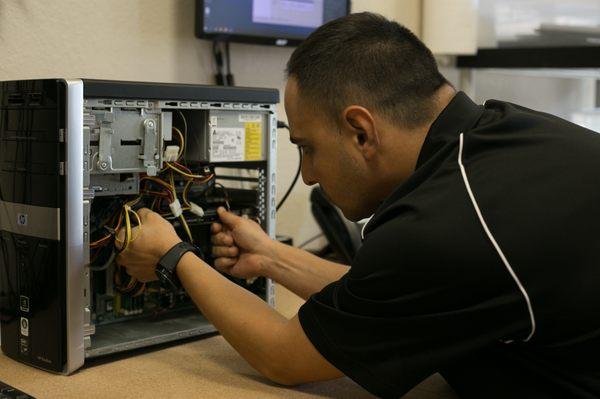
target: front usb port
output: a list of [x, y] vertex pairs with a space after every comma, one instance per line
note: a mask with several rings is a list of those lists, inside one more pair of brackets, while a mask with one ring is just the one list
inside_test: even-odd
[[42, 101], [42, 94], [40, 93], [29, 93], [28, 97], [28, 101], [29, 105], [41, 105]]

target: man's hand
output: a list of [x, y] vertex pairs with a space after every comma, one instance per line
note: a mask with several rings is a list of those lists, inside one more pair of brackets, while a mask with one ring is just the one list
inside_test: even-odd
[[[132, 235], [133, 241], [129, 243], [127, 249], [117, 256], [116, 260], [118, 264], [125, 267], [128, 274], [142, 282], [157, 280], [155, 272], [157, 264], [162, 256], [177, 243], [181, 242], [172, 225], [158, 214], [146, 208], [137, 211], [142, 223], [142, 226], [137, 226], [132, 229]], [[117, 236], [118, 240], [122, 243], [125, 235], [124, 227], [119, 230]], [[117, 248], [121, 248], [122, 244], [116, 243]]]
[[265, 275], [265, 266], [272, 256], [272, 249], [273, 241], [262, 229], [259, 224], [252, 220], [237, 216], [220, 207], [218, 213], [222, 223], [213, 223], [211, 227], [213, 248], [212, 253], [215, 260], [215, 269], [238, 278], [253, 278]]
[[306, 299], [332, 282], [337, 280], [349, 271], [350, 267], [321, 259], [303, 250], [286, 245], [271, 239], [256, 222], [235, 215], [219, 207], [218, 212], [222, 223], [214, 223], [211, 227], [213, 248], [212, 253], [215, 259], [215, 269], [239, 278], [267, 277], [284, 286], [302, 298]]

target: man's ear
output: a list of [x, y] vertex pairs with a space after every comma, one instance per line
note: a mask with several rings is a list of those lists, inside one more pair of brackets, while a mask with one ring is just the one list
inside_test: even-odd
[[344, 109], [342, 119], [346, 133], [350, 135], [356, 148], [367, 158], [371, 158], [375, 153], [380, 142], [380, 138], [376, 128], [374, 119], [371, 113], [364, 107], [356, 105], [351, 105]]

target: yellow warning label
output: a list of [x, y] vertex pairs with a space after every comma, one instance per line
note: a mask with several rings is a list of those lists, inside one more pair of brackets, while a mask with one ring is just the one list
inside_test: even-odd
[[245, 161], [261, 160], [263, 159], [262, 152], [262, 126], [261, 122], [245, 122]]

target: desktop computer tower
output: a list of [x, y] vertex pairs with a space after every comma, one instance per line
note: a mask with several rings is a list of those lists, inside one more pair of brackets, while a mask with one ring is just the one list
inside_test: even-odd
[[[52, 372], [71, 374], [89, 359], [216, 332], [213, 326], [204, 318], [183, 290], [173, 291], [156, 282], [145, 284], [135, 281], [115, 261], [114, 231], [125, 224], [125, 213], [130, 212], [128, 223], [136, 224], [132, 211], [148, 206], [172, 223], [182, 239], [191, 241], [202, 250], [206, 263], [211, 263], [210, 223], [217, 220], [216, 208], [223, 205], [236, 214], [256, 220], [271, 237], [275, 237], [275, 170], [278, 91], [270, 89], [216, 87], [212, 86], [69, 79], [46, 79], [0, 82], [0, 343], [4, 354], [16, 360]], [[240, 280], [229, 278], [273, 305], [273, 285], [269, 279]]]

